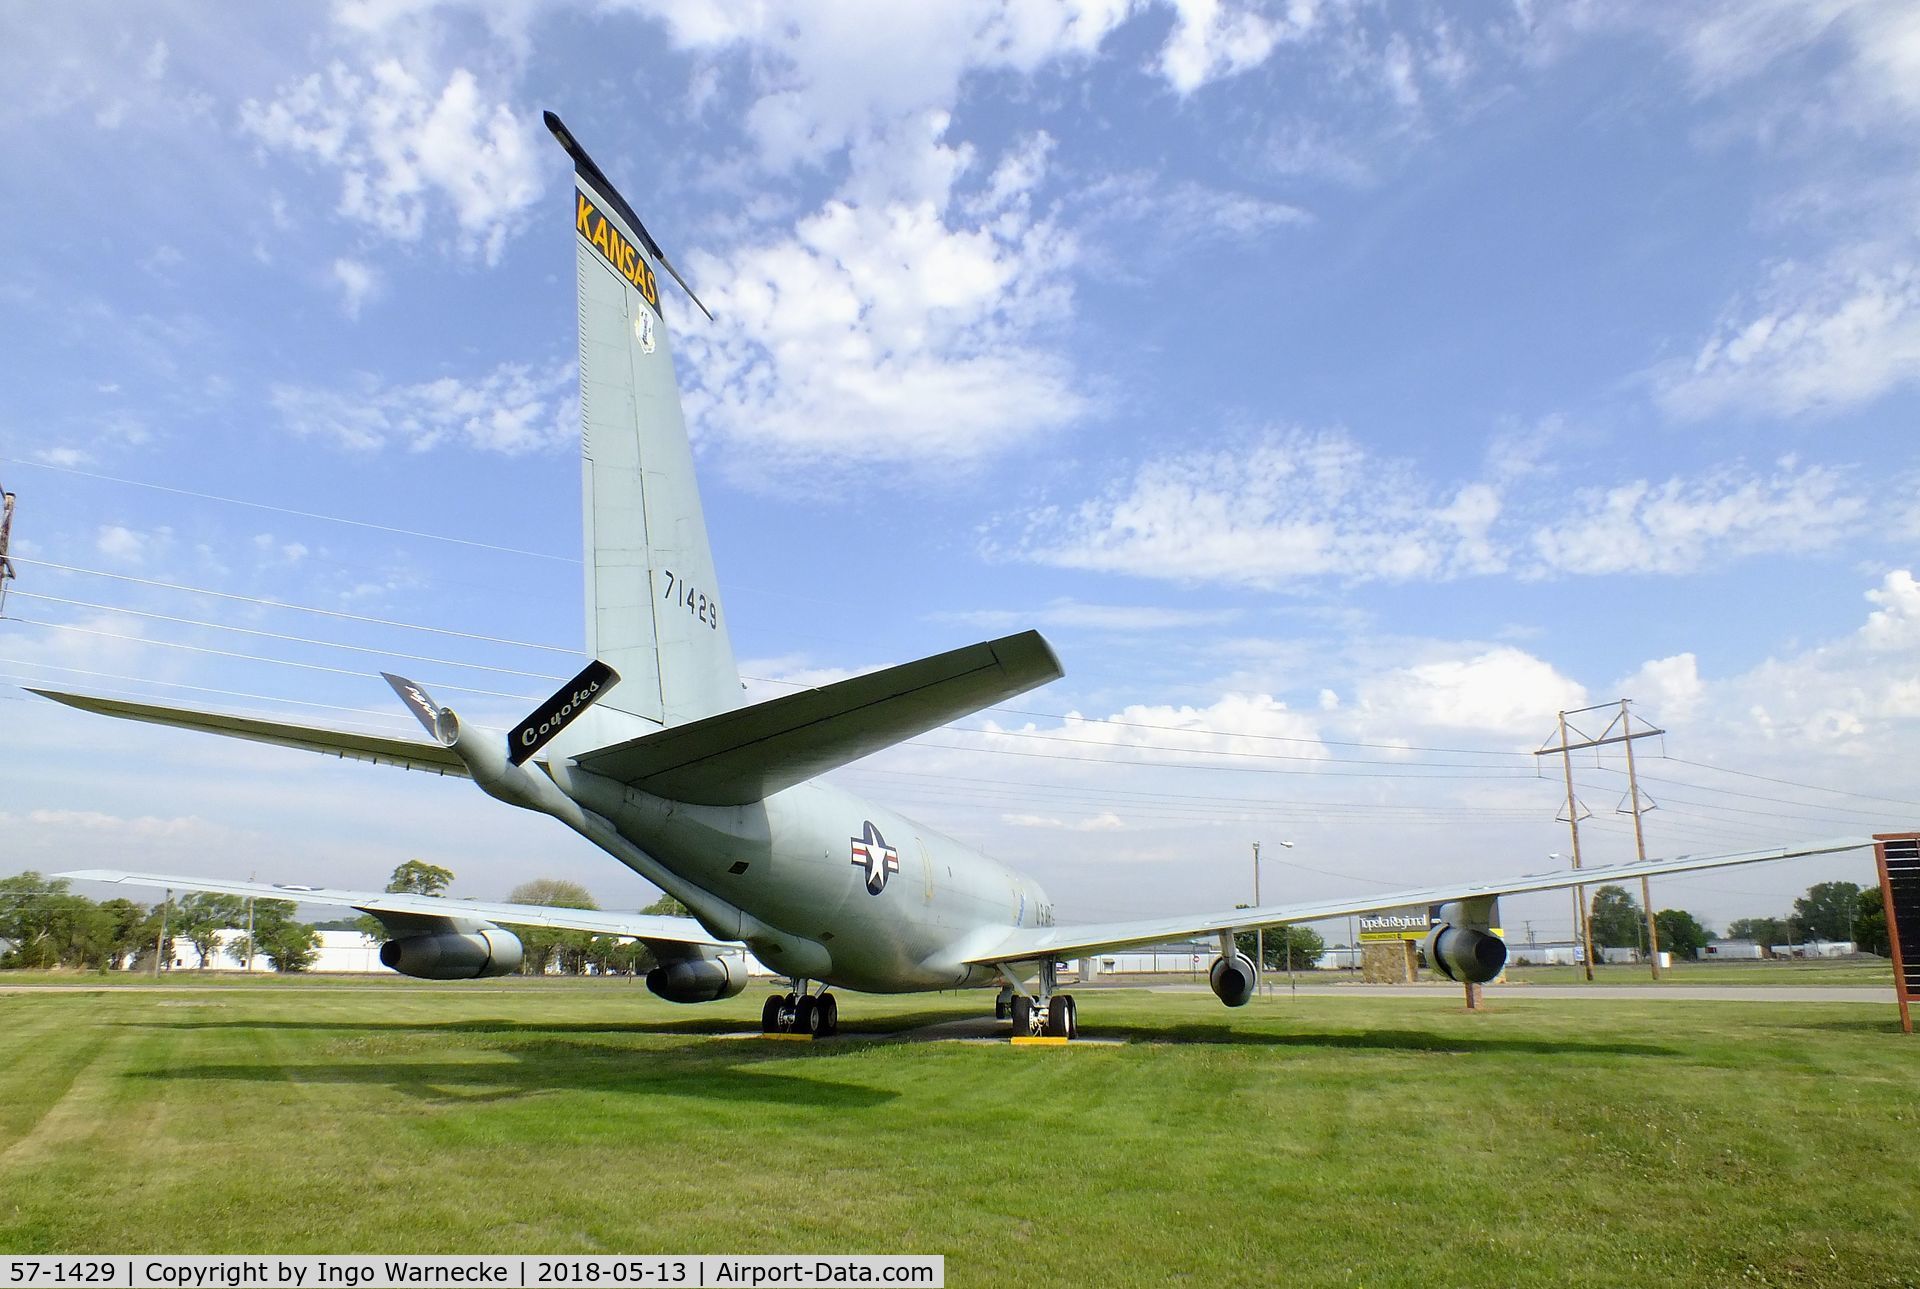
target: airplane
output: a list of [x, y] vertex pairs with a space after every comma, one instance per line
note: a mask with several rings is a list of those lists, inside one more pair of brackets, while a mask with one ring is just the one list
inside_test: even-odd
[[648, 989], [680, 1004], [732, 998], [747, 986], [743, 947], [786, 979], [762, 1007], [762, 1031], [827, 1037], [838, 1030], [838, 990], [882, 994], [991, 988], [1015, 1035], [1077, 1037], [1077, 1003], [1059, 984], [1060, 960], [1177, 939], [1218, 937], [1208, 984], [1226, 1006], [1243, 1006], [1255, 995], [1260, 970], [1235, 947], [1235, 932], [1414, 905], [1443, 905], [1425, 941], [1427, 962], [1443, 976], [1470, 984], [1493, 980], [1506, 963], [1496, 906], [1498, 896], [1871, 847], [1865, 838], [1430, 886], [1389, 894], [1064, 926], [1039, 882], [961, 842], [822, 780], [826, 772], [1062, 677], [1061, 663], [1039, 632], [1013, 634], [769, 700], [745, 703], [729, 639], [730, 616], [709, 548], [658, 277], [664, 271], [706, 312], [626, 200], [552, 112], [544, 122], [571, 159], [582, 426], [586, 668], [506, 735], [470, 724], [407, 678], [382, 674], [428, 734], [427, 741], [39, 688], [31, 692], [88, 711], [473, 780], [489, 797], [558, 819], [681, 903], [691, 916], [669, 917], [96, 869], [62, 873], [63, 878], [347, 906], [378, 917], [389, 933], [380, 961], [404, 975], [435, 980], [479, 979], [517, 970], [523, 947], [507, 926], [559, 928], [637, 939], [649, 950]]

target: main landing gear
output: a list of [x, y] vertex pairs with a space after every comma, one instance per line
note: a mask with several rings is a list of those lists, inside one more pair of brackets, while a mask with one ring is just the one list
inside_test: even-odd
[[1049, 1037], [1067, 1039], [1078, 1038], [1077, 1005], [1070, 994], [1056, 992], [1056, 966], [1050, 961], [1043, 965], [1037, 981], [1032, 987], [1025, 986], [1009, 971], [1005, 976], [1012, 984], [1001, 989], [995, 1003], [995, 1019], [1011, 1019], [1013, 1037]]
[[809, 994], [807, 980], [794, 980], [789, 994], [770, 996], [764, 1003], [762, 1015], [762, 1032], [768, 1034], [801, 1034], [819, 1038], [837, 1034], [837, 999], [823, 987], [818, 994]]

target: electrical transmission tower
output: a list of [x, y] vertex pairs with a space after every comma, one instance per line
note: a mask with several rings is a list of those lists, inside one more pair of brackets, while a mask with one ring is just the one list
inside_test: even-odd
[[[1557, 733], [1535, 751], [1536, 757], [1558, 755], [1562, 758], [1566, 797], [1566, 819], [1570, 826], [1573, 868], [1582, 868], [1578, 820], [1592, 816], [1574, 794], [1570, 752], [1616, 744], [1624, 745], [1629, 789], [1625, 804], [1615, 812], [1632, 814], [1637, 860], [1645, 861], [1646, 855], [1642, 825], [1643, 795], [1638, 789], [1632, 743], [1635, 739], [1662, 736], [1665, 731], [1631, 715], [1629, 699], [1558, 713]], [[1584, 886], [1574, 888], [1575, 933], [1584, 946], [1586, 980], [1594, 979], [1594, 952]], [[1658, 934], [1648, 879], [1642, 876], [1641, 883], [1652, 977], [1660, 978]], [[1614, 715], [1597, 734], [1587, 734], [1567, 718], [1609, 710]]]

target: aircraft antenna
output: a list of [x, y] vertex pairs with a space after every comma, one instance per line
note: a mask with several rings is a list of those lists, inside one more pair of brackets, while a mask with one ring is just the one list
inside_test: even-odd
[[635, 231], [648, 253], [661, 265], [708, 319], [713, 322], [714, 317], [666, 256], [632, 208], [555, 113], [549, 110], [543, 112], [544, 123], [560, 144], [574, 160], [577, 172], [586, 177]]

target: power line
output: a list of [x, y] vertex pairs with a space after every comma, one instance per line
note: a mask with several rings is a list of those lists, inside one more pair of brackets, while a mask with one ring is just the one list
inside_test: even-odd
[[184, 585], [118, 573], [16, 556], [16, 562], [73, 573], [113, 579], [172, 591], [213, 597], [268, 607], [309, 613], [368, 624], [447, 636], [495, 644], [577, 655], [581, 651], [573, 647], [516, 640], [291, 603], [266, 597], [251, 596]]
[[1665, 759], [1722, 773], [1816, 791], [1907, 806], [1920, 806], [1920, 801], [1892, 798], [1820, 786], [1733, 769], [1666, 755]]
[[[46, 622], [9, 616], [8, 621], [55, 630], [67, 631], [141, 644], [172, 648], [199, 653], [365, 679], [366, 673], [322, 665], [241, 653], [145, 637], [128, 635], [70, 624]], [[515, 695], [457, 685], [442, 681], [422, 682], [433, 688], [529, 703], [539, 701], [540, 696]]]
[[[412, 725], [407, 718], [391, 711], [349, 707], [333, 704], [196, 685], [180, 682], [130, 676], [23, 659], [0, 658], [0, 665], [51, 670], [138, 685], [157, 686], [276, 704], [287, 704], [342, 712]], [[43, 679], [12, 673], [10, 678], [37, 684], [44, 683]], [[147, 697], [137, 691], [121, 690], [131, 697]]]
[[15, 458], [0, 457], [14, 464], [107, 482], [332, 523], [391, 534], [432, 540], [495, 552], [579, 565], [580, 559], [418, 530], [414, 530], [271, 504], [217, 495], [183, 488], [117, 477], [73, 468]]
[[30, 592], [15, 592], [19, 597], [221, 631], [389, 658], [457, 667], [525, 678], [559, 681], [566, 677], [412, 654], [380, 648], [368, 647], [169, 615], [143, 610], [99, 604]]

